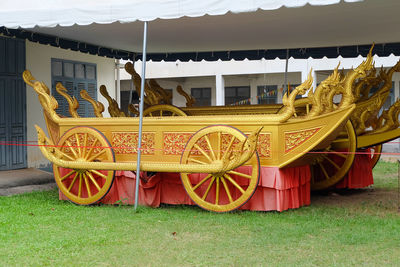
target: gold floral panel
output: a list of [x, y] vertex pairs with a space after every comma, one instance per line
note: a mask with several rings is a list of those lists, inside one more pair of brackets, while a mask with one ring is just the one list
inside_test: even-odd
[[166, 155], [181, 155], [183, 152], [186, 145], [188, 141], [192, 135], [192, 133], [183, 133], [169, 132], [165, 132], [163, 135], [163, 141], [164, 139], [163, 147], [164, 145], [163, 153]]
[[[163, 135], [163, 151], [164, 155], [180, 155], [182, 154], [184, 150], [186, 145], [193, 133], [171, 132], [164, 132]], [[201, 138], [198, 142], [199, 147], [203, 149], [204, 151], [208, 151], [208, 146], [205, 139]], [[200, 155], [201, 153], [195, 149], [193, 149], [191, 153], [192, 154], [196, 155]]]
[[289, 152], [306, 141], [318, 132], [321, 128], [319, 127], [320, 128], [316, 128], [298, 131], [290, 132], [285, 132], [285, 153]]
[[[138, 145], [138, 132], [112, 132], [112, 145], [116, 154], [136, 154]], [[155, 137], [155, 133], [142, 133], [142, 154], [147, 155], [154, 154]]]

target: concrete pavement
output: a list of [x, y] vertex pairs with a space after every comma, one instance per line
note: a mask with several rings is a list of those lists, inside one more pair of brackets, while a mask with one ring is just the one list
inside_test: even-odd
[[23, 193], [40, 190], [49, 190], [56, 187], [52, 173], [33, 168], [29, 168], [25, 169], [14, 170], [4, 171], [0, 171], [0, 196], [5, 196]]

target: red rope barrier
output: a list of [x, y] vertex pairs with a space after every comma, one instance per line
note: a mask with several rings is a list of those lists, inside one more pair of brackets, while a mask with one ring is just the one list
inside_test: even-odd
[[[116, 149], [131, 149], [138, 150], [137, 147], [124, 146], [120, 147], [106, 146], [72, 146], [50, 145], [28, 144], [26, 143], [35, 142], [37, 141], [27, 141], [23, 143], [12, 142], [8, 142], [0, 141], [0, 147], [1, 145], [8, 146], [15, 146], [38, 147], [45, 147], [68, 148], [84, 148], [88, 149], [92, 148], [97, 149], [106, 149], [110, 148], [115, 150]], [[349, 155], [347, 154], [366, 155], [376, 154], [385, 155], [393, 155], [400, 156], [400, 151], [399, 153], [393, 152], [384, 152], [378, 153], [362, 151], [349, 152], [345, 151], [336, 152], [332, 151], [310, 151], [305, 153], [310, 154], [339, 154], [337, 153]], [[141, 148], [141, 151], [145, 151], [149, 150], [154, 151], [167, 151], [163, 149], [149, 148]], [[299, 152], [288, 152], [284, 154], [288, 154], [293, 153], [300, 154]], [[182, 153], [185, 150], [181, 150]], [[208, 152], [208, 150], [204, 151]], [[273, 152], [275, 151], [271, 151], [271, 153]]]

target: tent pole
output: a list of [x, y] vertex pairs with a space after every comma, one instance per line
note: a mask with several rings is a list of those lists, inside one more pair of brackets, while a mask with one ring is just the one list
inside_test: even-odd
[[134, 211], [136, 212], [137, 207], [138, 203], [139, 193], [140, 168], [141, 152], [142, 130], [143, 114], [143, 109], [145, 80], [146, 60], [147, 35], [147, 21], [144, 22], [143, 41], [143, 46], [142, 63], [141, 92], [140, 96], [139, 113], [140, 111], [139, 118], [139, 134], [138, 138], [137, 159], [136, 184], [135, 189], [135, 196]]

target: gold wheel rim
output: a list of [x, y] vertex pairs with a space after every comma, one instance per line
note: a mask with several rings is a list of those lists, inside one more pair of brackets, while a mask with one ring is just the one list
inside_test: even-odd
[[[322, 154], [322, 160], [311, 166], [312, 170], [311, 190], [323, 190], [328, 188], [332, 186], [341, 181], [350, 169], [353, 163], [355, 156], [355, 152], [357, 148], [357, 137], [351, 122], [347, 121], [345, 128], [346, 135], [336, 139], [332, 143], [330, 148], [326, 150], [327, 154]], [[344, 147], [346, 148], [345, 152], [338, 148], [342, 148]], [[334, 158], [337, 157], [344, 159], [340, 160]]]
[[[95, 203], [102, 199], [106, 195], [113, 183], [115, 170], [102, 171], [86, 169], [88, 170], [66, 169], [53, 165], [54, 176], [57, 184], [62, 193], [71, 201], [77, 204], [83, 205], [87, 205]], [[71, 129], [64, 133], [57, 145], [62, 152], [61, 156], [63, 160], [91, 162], [95, 161], [110, 162], [115, 162], [115, 156], [110, 144], [102, 133], [93, 128], [80, 126]]]
[[[191, 199], [199, 206], [204, 209], [217, 212], [226, 212], [234, 210], [245, 204], [249, 200], [256, 190], [259, 180], [259, 159], [256, 152], [245, 164], [237, 169], [217, 174], [193, 174], [181, 173], [181, 179], [185, 189]], [[236, 149], [236, 145], [245, 139], [246, 135], [233, 127], [218, 125], [204, 128], [193, 135], [187, 144], [181, 159], [182, 164], [190, 163], [207, 164], [216, 160], [220, 160], [224, 155], [228, 155], [230, 151]]]
[[151, 117], [155, 117], [174, 116], [187, 116], [187, 114], [179, 108], [172, 105], [162, 104], [158, 105], [155, 105], [148, 108], [143, 111], [143, 116]]

